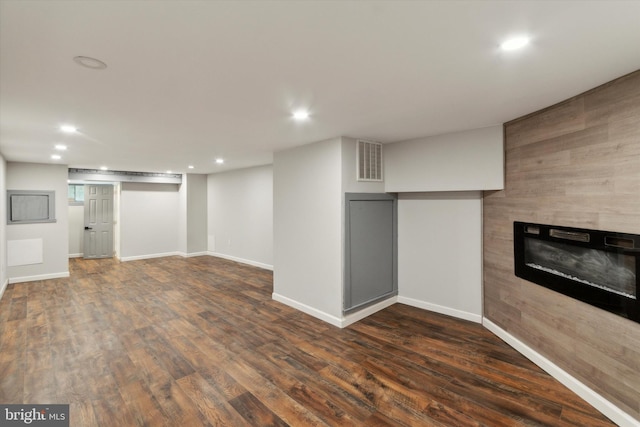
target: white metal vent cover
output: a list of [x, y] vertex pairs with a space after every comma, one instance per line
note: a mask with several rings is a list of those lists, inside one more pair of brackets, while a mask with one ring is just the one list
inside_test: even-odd
[[362, 140], [357, 140], [357, 181], [383, 181], [382, 166], [382, 144], [380, 143]]

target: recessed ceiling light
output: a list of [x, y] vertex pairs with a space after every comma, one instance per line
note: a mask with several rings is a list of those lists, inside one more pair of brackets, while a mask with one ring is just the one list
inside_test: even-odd
[[84, 56], [77, 56], [73, 58], [76, 63], [86, 68], [97, 70], [106, 69], [108, 65], [104, 62], [95, 58]]
[[63, 151], [67, 150], [67, 146], [63, 144], [56, 144], [54, 148], [57, 150], [62, 151]]
[[299, 120], [300, 121], [308, 119], [310, 115], [308, 111], [306, 110], [301, 110], [303, 109], [299, 110], [296, 110], [292, 115], [295, 120]]
[[500, 45], [501, 49], [505, 51], [510, 51], [519, 49], [527, 45], [530, 41], [529, 37], [523, 36], [515, 37], [507, 40]]
[[101, 166], [100, 169], [104, 171], [108, 170], [108, 167], [106, 166]]
[[56, 154], [52, 154], [54, 155], [51, 155], [51, 159], [54, 160], [60, 160], [61, 158], [61, 156]]
[[224, 163], [224, 159], [220, 158], [216, 158], [215, 162], [217, 163], [215, 164], [222, 164]]
[[188, 169], [194, 169], [194, 166], [192, 165], [188, 165]]
[[171, 174], [172, 172], [172, 170], [167, 170], [166, 172], [167, 174]]
[[78, 130], [75, 126], [69, 125], [61, 125], [60, 128], [61, 131], [67, 133], [74, 133], [78, 131]]

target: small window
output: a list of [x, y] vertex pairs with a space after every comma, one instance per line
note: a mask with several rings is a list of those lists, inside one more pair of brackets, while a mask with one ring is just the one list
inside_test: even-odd
[[68, 189], [68, 199], [69, 205], [84, 205], [84, 184], [69, 184]]
[[7, 224], [47, 223], [52, 222], [56, 222], [55, 215], [55, 191], [10, 190], [7, 192]]

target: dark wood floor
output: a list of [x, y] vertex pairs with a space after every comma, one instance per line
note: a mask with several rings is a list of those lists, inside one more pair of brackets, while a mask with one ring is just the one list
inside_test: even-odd
[[70, 260], [71, 278], [9, 285], [0, 303], [0, 403], [70, 403], [71, 426], [157, 426], [328, 425], [521, 426], [544, 425], [609, 426], [614, 424], [480, 325], [398, 304], [341, 330], [271, 300], [272, 274], [263, 270], [212, 257], [168, 258], [131, 262]]

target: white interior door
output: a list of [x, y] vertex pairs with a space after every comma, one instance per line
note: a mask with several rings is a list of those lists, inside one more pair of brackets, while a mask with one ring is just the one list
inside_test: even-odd
[[113, 185], [86, 184], [84, 190], [85, 199], [84, 204], [84, 231], [83, 246], [84, 258], [94, 259], [95, 258], [113, 258]]

